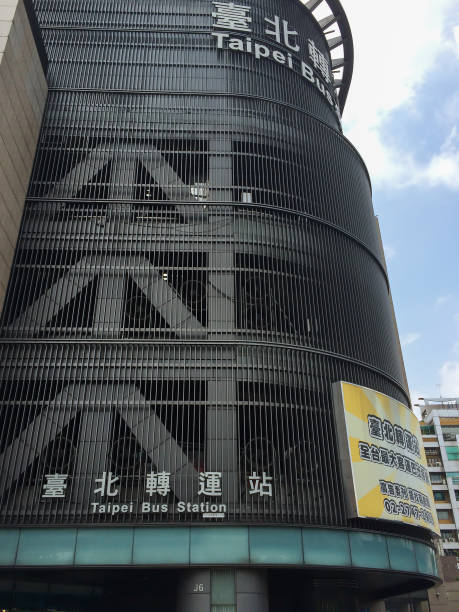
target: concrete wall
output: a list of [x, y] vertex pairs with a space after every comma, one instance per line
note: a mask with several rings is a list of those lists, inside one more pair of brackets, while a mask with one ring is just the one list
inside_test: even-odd
[[440, 572], [444, 580], [442, 585], [431, 589], [428, 591], [431, 612], [459, 612], [459, 572], [457, 565], [456, 557], [447, 556], [438, 558]]
[[9, 277], [20, 223], [40, 129], [41, 121], [47, 95], [47, 83], [23, 0], [0, 0], [0, 310], [2, 306]]

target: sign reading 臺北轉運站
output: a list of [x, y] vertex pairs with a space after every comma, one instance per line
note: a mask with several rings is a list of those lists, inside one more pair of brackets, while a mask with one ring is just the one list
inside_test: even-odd
[[[264, 44], [252, 38], [252, 7], [231, 2], [222, 2], [213, 0], [212, 4], [214, 9], [212, 13], [213, 20], [213, 30], [211, 34], [216, 39], [217, 49], [239, 52], [250, 55], [257, 60], [268, 59], [282, 65], [295, 72], [301, 77], [317, 88], [327, 102], [333, 108], [339, 119], [341, 119], [340, 111], [333, 87], [333, 75], [328, 58], [318, 48], [314, 40], [309, 38], [307, 42], [307, 61], [298, 41], [298, 32], [290, 27], [288, 21], [276, 15], [265, 16], [263, 21], [264, 27], [258, 34], [268, 41], [272, 41], [275, 46]], [[285, 50], [280, 51], [279, 45]]]
[[[151, 472], [146, 474], [143, 496], [154, 496], [153, 501], [126, 500], [121, 490], [120, 477], [110, 471], [103, 471], [99, 478], [94, 479], [96, 486], [92, 493], [96, 500], [90, 503], [90, 512], [94, 514], [115, 516], [121, 514], [164, 514], [200, 513], [203, 518], [225, 518], [227, 510], [227, 504], [216, 503], [223, 494], [222, 481], [223, 473], [218, 471], [207, 472], [199, 472], [197, 498], [218, 498], [203, 502], [179, 500], [176, 504], [167, 502], [168, 495], [172, 493], [170, 472]], [[45, 475], [45, 480], [41, 497], [42, 501], [51, 502], [57, 500], [65, 500], [67, 495], [69, 474], [54, 473]], [[247, 477], [248, 496], [273, 498], [273, 477], [264, 472], [259, 474], [253, 470]]]
[[419, 424], [415, 415], [404, 405], [396, 400], [374, 390], [342, 381], [334, 384], [335, 412], [340, 448], [340, 456], [344, 479], [349, 516], [401, 522], [427, 528], [439, 534], [439, 528]]

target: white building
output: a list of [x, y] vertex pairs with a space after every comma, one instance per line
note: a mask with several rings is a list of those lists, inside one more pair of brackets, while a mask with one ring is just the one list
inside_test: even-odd
[[459, 525], [459, 398], [420, 398], [424, 403], [422, 414], [421, 428], [427, 460], [442, 537], [442, 545], [445, 555], [459, 555], [459, 539], [458, 535]]

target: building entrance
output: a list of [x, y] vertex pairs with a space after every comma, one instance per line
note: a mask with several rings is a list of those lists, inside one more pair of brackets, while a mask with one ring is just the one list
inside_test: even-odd
[[3, 576], [0, 582], [0, 610], [11, 612], [112, 612], [131, 610], [162, 612], [289, 612], [358, 612], [356, 592], [351, 583], [345, 586], [343, 581], [329, 580], [327, 584], [320, 580], [306, 577], [304, 572], [288, 572], [272, 570], [230, 569], [163, 570], [143, 569], [125, 569], [94, 569], [81, 571], [39, 570], [26, 570]]

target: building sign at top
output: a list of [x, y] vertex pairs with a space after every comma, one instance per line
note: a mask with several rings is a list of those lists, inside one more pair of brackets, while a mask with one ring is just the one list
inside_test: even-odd
[[415, 415], [403, 404], [385, 395], [372, 390], [345, 382], [334, 384], [335, 409], [341, 458], [349, 516], [380, 519], [407, 523], [430, 529], [439, 535], [439, 529], [419, 424]]
[[234, 31], [251, 32], [252, 30], [250, 25], [252, 21], [250, 14], [251, 8], [247, 6], [239, 5], [233, 3], [213, 2], [213, 3], [217, 11], [212, 13], [212, 15], [215, 19], [214, 27], [221, 29], [226, 29]]
[[[316, 87], [335, 111], [340, 119], [340, 113], [335, 94], [331, 86], [333, 80], [329, 60], [317, 47], [313, 39], [308, 39], [308, 45], [307, 50], [308, 60], [296, 57], [292, 54], [302, 53], [298, 38], [298, 32], [290, 26], [289, 22], [277, 15], [264, 17], [264, 25], [263, 36], [271, 37], [276, 43], [285, 47], [285, 52], [255, 41], [251, 37], [253, 21], [251, 15], [252, 7], [233, 3], [213, 1], [214, 9], [212, 13], [213, 20], [213, 30], [212, 34], [216, 39], [218, 49], [235, 51], [250, 54], [258, 60], [265, 58], [270, 59], [301, 75], [304, 79]], [[245, 34], [242, 38], [228, 33], [230, 32]]]

